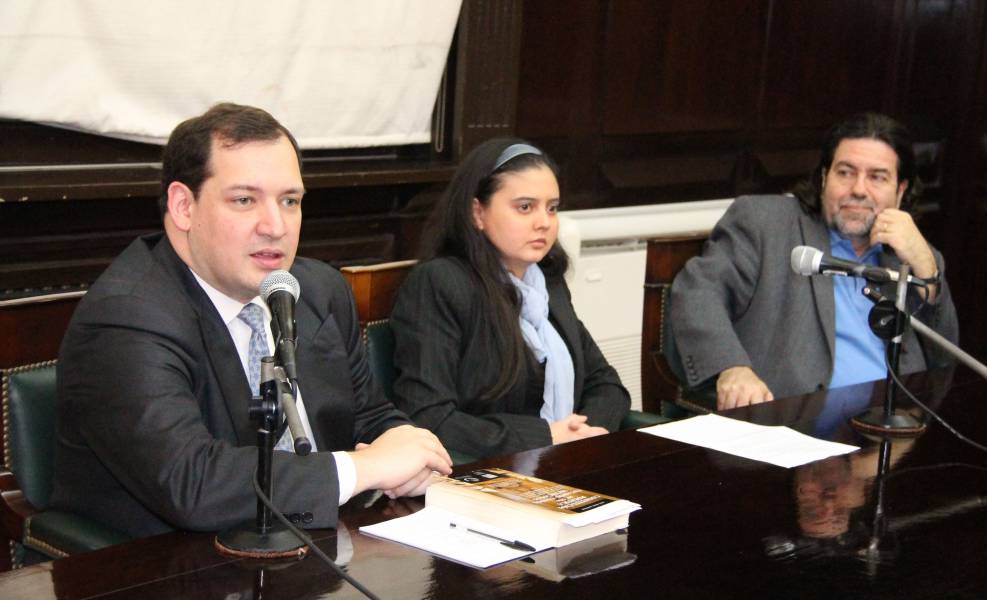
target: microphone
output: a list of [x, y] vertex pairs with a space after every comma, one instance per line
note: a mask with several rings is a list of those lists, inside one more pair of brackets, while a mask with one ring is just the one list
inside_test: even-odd
[[278, 270], [268, 274], [260, 285], [260, 295], [268, 306], [272, 314], [271, 326], [273, 335], [275, 339], [276, 353], [289, 380], [293, 381], [297, 380], [297, 374], [295, 357], [296, 339], [296, 331], [294, 315], [294, 306], [300, 295], [300, 287], [296, 278], [286, 271]]
[[276, 342], [276, 354], [280, 360], [286, 382], [278, 381], [282, 408], [292, 437], [295, 450], [299, 456], [306, 456], [311, 450], [311, 444], [301, 423], [294, 400], [297, 375], [295, 356], [296, 342], [296, 326], [294, 316], [294, 306], [300, 295], [300, 287], [296, 278], [286, 271], [278, 270], [268, 274], [260, 285], [260, 294], [271, 310], [272, 315], [271, 328]]
[[[791, 253], [791, 267], [795, 273], [806, 276], [817, 274], [860, 277], [875, 283], [897, 282], [900, 277], [899, 272], [891, 269], [873, 266], [838, 258], [828, 255], [817, 249], [809, 246], [796, 246]], [[908, 275], [907, 280], [909, 284], [926, 285], [925, 281], [919, 278]]]

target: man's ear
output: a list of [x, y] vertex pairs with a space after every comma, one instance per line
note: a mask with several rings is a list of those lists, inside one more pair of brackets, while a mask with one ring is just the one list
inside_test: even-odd
[[898, 184], [897, 195], [897, 203], [896, 208], [900, 208], [903, 197], [909, 185], [909, 180], [903, 180]]
[[168, 214], [175, 225], [180, 230], [186, 232], [191, 229], [192, 215], [194, 208], [195, 201], [194, 196], [190, 188], [181, 182], [173, 181], [168, 187], [168, 196], [167, 200]]
[[484, 226], [482, 216], [483, 216], [484, 210], [482, 205], [476, 197], [472, 201], [472, 214], [475, 227], [479, 230], [483, 232]]

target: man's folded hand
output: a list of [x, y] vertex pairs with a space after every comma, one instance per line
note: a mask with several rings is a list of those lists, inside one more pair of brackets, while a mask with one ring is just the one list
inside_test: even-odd
[[391, 497], [407, 495], [420, 495], [428, 485], [432, 471], [445, 475], [451, 474], [452, 461], [448, 453], [436, 436], [428, 430], [407, 425], [403, 425], [387, 430], [370, 444], [358, 444], [356, 450], [350, 453], [356, 472], [355, 494], [371, 488], [383, 490]]

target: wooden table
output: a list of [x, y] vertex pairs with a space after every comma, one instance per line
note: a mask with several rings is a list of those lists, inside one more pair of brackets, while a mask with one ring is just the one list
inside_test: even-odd
[[[363, 536], [358, 527], [421, 508], [420, 500], [389, 501], [378, 496], [368, 507], [352, 501], [342, 510], [342, 531], [314, 531], [321, 548], [347, 565], [346, 570], [383, 598], [747, 598], [810, 597], [829, 598], [987, 598], [987, 455], [963, 444], [935, 423], [922, 436], [891, 445], [891, 473], [883, 485], [886, 531], [874, 537], [877, 443], [857, 436], [846, 424], [846, 417], [883, 398], [882, 381], [733, 411], [728, 416], [765, 424], [785, 424], [806, 433], [861, 445], [862, 451], [790, 470], [758, 463], [632, 431], [522, 453], [478, 464], [503, 467], [638, 501], [644, 509], [633, 515], [625, 547], [632, 564], [589, 576], [554, 581], [513, 563], [480, 572], [407, 547]], [[223, 599], [359, 597], [359, 593], [313, 557], [280, 566], [265, 566], [216, 554], [209, 534], [172, 533], [0, 575], [0, 598], [216, 598]], [[967, 371], [919, 374], [906, 379], [911, 390], [938, 408], [944, 418], [976, 441], [987, 442], [987, 404], [983, 382]]]

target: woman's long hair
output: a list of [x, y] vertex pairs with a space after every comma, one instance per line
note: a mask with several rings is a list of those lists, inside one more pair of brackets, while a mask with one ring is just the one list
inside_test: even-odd
[[[494, 171], [496, 161], [508, 146], [527, 142], [514, 138], [496, 138], [482, 143], [462, 161], [447, 189], [432, 211], [426, 226], [422, 244], [421, 259], [426, 260], [438, 257], [455, 257], [465, 266], [476, 284], [480, 287], [479, 304], [482, 325], [490, 327], [496, 353], [503, 361], [499, 376], [489, 387], [481, 392], [481, 400], [496, 399], [516, 385], [527, 362], [532, 359], [522, 336], [518, 322], [520, 302], [516, 288], [510, 281], [498, 250], [475, 225], [473, 214], [473, 199], [477, 200], [484, 206], [488, 206], [492, 195], [500, 189], [505, 175], [543, 166], [549, 167], [558, 181], [559, 173], [556, 164], [545, 154], [522, 154], [509, 160]], [[568, 266], [568, 258], [557, 240], [539, 265], [549, 280], [563, 276]]]

